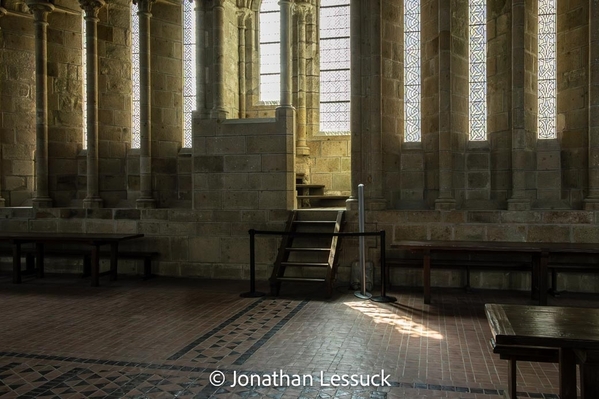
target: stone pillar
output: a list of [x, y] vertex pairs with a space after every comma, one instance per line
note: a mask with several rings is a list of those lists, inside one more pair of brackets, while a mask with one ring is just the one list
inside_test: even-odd
[[526, 197], [526, 178], [527, 166], [526, 155], [527, 142], [525, 120], [526, 120], [525, 111], [525, 34], [526, 4], [525, 0], [512, 0], [512, 49], [511, 72], [511, 88], [512, 92], [511, 105], [512, 156], [512, 190], [511, 197], [508, 201], [508, 210], [527, 210], [531, 207], [530, 199]]
[[587, 198], [583, 201], [585, 210], [599, 210], [599, 0], [589, 0], [589, 94], [588, 111], [589, 119], [588, 144], [589, 148], [588, 153], [589, 160], [588, 165], [588, 180], [589, 190]]
[[451, 83], [451, 8], [450, 1], [446, 0], [439, 0], [438, 5], [438, 24], [439, 46], [439, 81], [438, 85], [439, 89], [439, 120], [438, 125], [439, 133], [439, 196], [435, 201], [435, 209], [440, 210], [448, 210], [455, 209], [456, 203], [453, 193], [453, 159], [452, 142], [451, 138], [452, 134], [452, 111], [451, 100], [452, 96]]
[[311, 4], [307, 3], [296, 3], [296, 10], [298, 17], [298, 30], [299, 35], [298, 40], [298, 93], [297, 116], [297, 128], [296, 151], [296, 155], [308, 156], [310, 152], [306, 139], [306, 127], [307, 123], [306, 106], [306, 54], [306, 20], [308, 16], [313, 10]]
[[105, 5], [104, 0], [79, 0], [81, 8], [85, 11], [86, 35], [86, 55], [87, 75], [85, 78], [87, 82], [86, 104], [88, 108], [83, 112], [87, 112], [87, 194], [83, 202], [84, 208], [98, 208], [102, 207], [103, 202], [99, 195], [98, 147], [98, 79], [97, 24], [99, 20], [98, 14], [99, 9]]
[[140, 92], [140, 186], [141, 196], [136, 200], [137, 208], [153, 208], [157, 205], [153, 196], [151, 158], [151, 76], [150, 29], [151, 9], [152, 5], [155, 0], [135, 0], [135, 3], [138, 7], [139, 28]]
[[279, 0], [280, 10], [280, 65], [281, 69], [280, 94], [280, 107], [292, 107], [292, 65], [291, 42], [291, 17], [292, 13], [291, 2], [290, 0]]
[[48, 177], [48, 112], [47, 108], [48, 104], [47, 75], [47, 30], [48, 24], [47, 19], [48, 13], [54, 10], [54, 5], [45, 0], [28, 0], [26, 3], [34, 16], [35, 38], [36, 87], [36, 146], [35, 155], [36, 191], [32, 202], [34, 207], [52, 207], [52, 200], [49, 196]]
[[[0, 207], [4, 207], [5, 205], [5, 200], [2, 196], [2, 161], [3, 157], [2, 152], [2, 148], [1, 139], [0, 142]], [[7, 14], [7, 10], [5, 8], [0, 6], [0, 18], [6, 15]]]
[[206, 91], [205, 54], [206, 49], [205, 48], [205, 15], [204, 0], [195, 0], [196, 22], [196, 68], [198, 75], [196, 79], [196, 110], [203, 115], [206, 115], [206, 99], [205, 95]]
[[238, 66], [239, 82], [239, 119], [245, 118], [246, 110], [246, 99], [247, 95], [246, 90], [246, 41], [245, 39], [247, 30], [246, 22], [248, 17], [250, 14], [250, 9], [245, 8], [237, 12], [238, 20], [238, 39], [239, 43], [238, 48], [239, 68]]
[[348, 209], [357, 208], [358, 194], [358, 186], [362, 181], [361, 161], [362, 147], [360, 140], [360, 133], [362, 121], [361, 108], [362, 99], [361, 95], [362, 87], [361, 54], [362, 26], [361, 0], [350, 0], [350, 48], [351, 52], [350, 87], [350, 117], [351, 143], [351, 190], [350, 197], [347, 201], [347, 205]]
[[224, 58], [225, 26], [225, 13], [224, 6], [225, 0], [215, 0], [213, 8], [213, 27], [214, 49], [214, 77], [213, 81], [214, 91], [214, 98], [213, 107], [211, 113], [211, 118], [216, 119], [226, 119], [227, 113], [224, 104], [224, 81], [225, 77]]

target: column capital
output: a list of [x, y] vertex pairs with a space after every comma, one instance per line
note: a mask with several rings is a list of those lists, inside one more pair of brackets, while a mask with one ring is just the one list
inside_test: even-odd
[[133, 4], [137, 5], [138, 9], [138, 13], [142, 13], [149, 14], [151, 13], [151, 9], [153, 4], [157, 0], [133, 0]]
[[46, 22], [46, 18], [48, 13], [53, 11], [55, 7], [50, 1], [44, 0], [26, 0], [26, 3], [30, 11], [34, 16], [34, 21], [41, 21]]
[[7, 10], [4, 7], [0, 6], [0, 17], [2, 17], [6, 15], [7, 14]]
[[85, 18], [97, 18], [99, 9], [105, 5], [105, 0], [79, 0], [80, 7], [85, 11]]
[[244, 28], [246, 27], [246, 23], [248, 19], [251, 15], [252, 14], [249, 8], [244, 8], [237, 11], [238, 24], [238, 28]]
[[213, 0], [213, 8], [222, 7], [224, 7], [225, 0]]
[[294, 12], [299, 16], [301, 23], [305, 23], [307, 17], [312, 14], [314, 9], [313, 5], [309, 2], [301, 1], [303, 2], [295, 2], [294, 5]]

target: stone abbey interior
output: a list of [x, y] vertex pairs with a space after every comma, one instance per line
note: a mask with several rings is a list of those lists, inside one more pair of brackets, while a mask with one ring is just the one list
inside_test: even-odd
[[[508, 398], [597, 399], [599, 393], [599, 0], [0, 0], [0, 398], [185, 398], [486, 399]], [[343, 385], [345, 377], [367, 382]]]
[[[598, 243], [599, 171], [599, 6], [594, 0], [549, 1], [545, 0], [217, 0], [203, 1], [3, 0], [0, 10], [0, 216], [0, 228], [5, 231], [144, 233], [143, 243], [130, 243], [161, 253], [153, 268], [156, 275], [248, 279], [248, 229], [284, 230], [291, 210], [317, 205], [300, 197], [298, 185], [318, 186], [346, 210], [343, 231], [358, 231], [357, 188], [363, 183], [367, 231], [387, 231], [387, 252], [393, 256], [392, 243], [403, 239]], [[269, 279], [281, 237], [257, 236], [256, 267], [258, 279]], [[473, 274], [473, 286], [519, 288], [527, 286], [527, 277], [514, 278], [502, 273]], [[355, 236], [340, 241], [338, 277], [346, 280], [358, 256]], [[559, 283], [575, 291], [595, 291], [599, 284], [593, 275], [565, 274]], [[390, 270], [392, 284], [420, 285], [419, 272]], [[461, 274], [439, 271], [432, 285], [460, 285]], [[375, 238], [367, 238], [367, 259], [378, 266], [381, 247]]]

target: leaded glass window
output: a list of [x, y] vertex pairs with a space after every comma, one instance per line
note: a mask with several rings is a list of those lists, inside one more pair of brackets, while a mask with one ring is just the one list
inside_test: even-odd
[[131, 128], [131, 148], [140, 148], [140, 130], [141, 126], [140, 117], [140, 67], [139, 44], [139, 20], [137, 14], [137, 6], [133, 5], [131, 8], [131, 45], [132, 97]]
[[83, 13], [82, 18], [82, 27], [81, 31], [82, 41], [82, 78], [81, 76], [82, 84], [82, 148], [87, 150], [87, 57], [86, 34], [86, 22], [84, 17], [85, 13]]
[[486, 0], [470, 0], [469, 9], [469, 108], [469, 115], [470, 129], [469, 138], [473, 141], [482, 141], [487, 139], [487, 79], [486, 56], [487, 50], [486, 41]]
[[278, 4], [278, 0], [263, 0], [260, 8], [259, 39], [260, 63], [260, 101], [276, 103], [280, 102], [280, 9]]
[[556, 87], [557, 83], [556, 60], [556, 0], [539, 0], [538, 39], [538, 139], [552, 139], [556, 138]]
[[420, 34], [421, 30], [420, 11], [420, 0], [404, 0], [404, 142], [421, 142], [421, 59]]
[[320, 8], [320, 131], [326, 134], [348, 134], [350, 129], [350, 13], [349, 0], [322, 0]]
[[192, 113], [196, 108], [196, 38], [195, 34], [196, 28], [196, 14], [194, 8], [194, 3], [188, 0], [184, 0], [183, 5], [183, 69], [183, 130], [183, 147], [187, 148], [191, 148], [192, 144]]

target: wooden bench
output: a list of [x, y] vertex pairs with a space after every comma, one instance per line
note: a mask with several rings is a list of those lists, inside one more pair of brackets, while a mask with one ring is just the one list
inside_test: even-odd
[[[532, 267], [530, 262], [522, 261], [503, 261], [480, 259], [472, 259], [456, 257], [452, 259], [431, 259], [431, 268], [446, 270], [464, 270], [466, 275], [466, 282], [464, 286], [465, 290], [470, 290], [470, 270], [499, 270], [520, 271], [531, 272]], [[386, 263], [387, 267], [400, 268], [417, 269], [421, 268], [423, 262], [422, 258], [392, 258], [386, 257]]]
[[559, 349], [548, 347], [533, 347], [517, 345], [497, 345], [493, 338], [490, 341], [494, 353], [499, 354], [501, 359], [508, 360], [508, 395], [504, 395], [510, 398], [517, 399], [517, 361], [539, 362], [552, 363], [559, 363]]
[[[44, 258], [78, 258], [83, 259], [83, 276], [87, 277], [91, 275], [91, 252], [85, 249], [73, 248], [62, 249], [58, 248], [48, 248], [44, 250]], [[146, 280], [152, 277], [152, 269], [151, 271], [152, 260], [159, 257], [159, 252], [151, 251], [118, 251], [118, 259], [143, 260], [144, 271], [143, 274], [143, 279]], [[21, 252], [26, 261], [26, 269], [29, 274], [35, 271], [35, 248], [31, 247], [24, 247]], [[0, 247], [0, 256], [12, 256], [12, 249]], [[101, 251], [98, 256], [102, 259], [110, 259], [111, 254], [107, 251]], [[102, 275], [108, 275], [111, 271], [106, 271], [99, 274]]]

